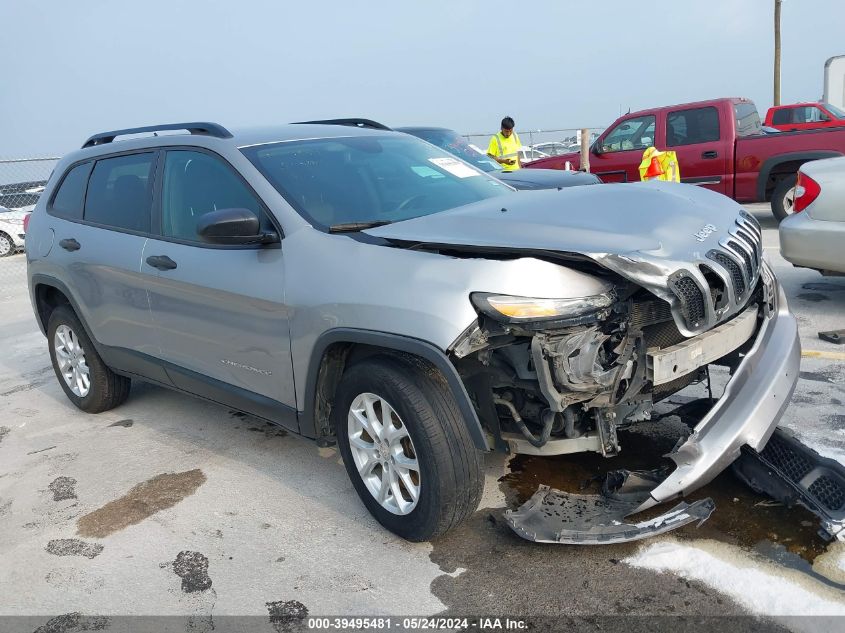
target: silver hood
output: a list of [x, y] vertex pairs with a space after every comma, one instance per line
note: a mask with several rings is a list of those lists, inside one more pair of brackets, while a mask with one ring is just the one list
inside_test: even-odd
[[[762, 255], [758, 224], [736, 202], [724, 196], [695, 186], [674, 183], [648, 182], [525, 192], [491, 199], [455, 209], [367, 230], [372, 235], [394, 241], [524, 251], [544, 251], [581, 254], [610, 270], [645, 287], [671, 303], [680, 330], [688, 336], [706, 330], [740, 310], [755, 287]], [[704, 264], [724, 280], [728, 297], [720, 307], [709, 300], [710, 288], [699, 265]], [[690, 283], [694, 281], [702, 295], [700, 308], [691, 304]], [[718, 250], [736, 264], [712, 259]]]

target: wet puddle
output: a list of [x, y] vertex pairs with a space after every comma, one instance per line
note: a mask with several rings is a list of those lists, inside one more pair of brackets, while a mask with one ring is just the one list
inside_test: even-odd
[[[728, 469], [708, 485], [684, 497], [688, 501], [709, 497], [716, 503], [716, 509], [708, 520], [699, 527], [690, 524], [671, 533], [679, 539], [711, 539], [753, 550], [779, 564], [802, 571], [828, 584], [833, 582], [813, 571], [812, 562], [827, 550], [829, 543], [818, 535], [819, 521], [813, 514], [801, 507], [788, 508], [751, 490]], [[598, 495], [607, 472], [623, 468], [634, 470], [655, 468], [669, 461], [659, 457], [671, 450], [676, 440], [669, 437], [656, 437], [639, 432], [619, 431], [622, 450], [619, 456], [607, 459], [595, 453], [540, 457], [517, 455], [510, 462], [511, 472], [499, 479], [509, 508], [515, 509], [530, 498], [541, 484], [567, 492]], [[654, 509], [658, 515], [672, 504], [663, 504]], [[638, 519], [648, 516], [644, 512]]]
[[195, 492], [206, 480], [206, 476], [198, 469], [179, 473], [169, 473], [161, 474], [135, 486], [125, 495], [80, 518], [77, 523], [78, 534], [85, 537], [101, 538], [135, 524], [162, 510], [172, 507]]

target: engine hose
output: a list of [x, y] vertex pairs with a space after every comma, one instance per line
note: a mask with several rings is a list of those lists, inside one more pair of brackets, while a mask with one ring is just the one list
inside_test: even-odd
[[544, 425], [542, 434], [539, 438], [535, 437], [525, 424], [515, 407], [510, 401], [500, 398], [494, 398], [493, 402], [508, 409], [514, 421], [519, 429], [531, 445], [537, 448], [541, 448], [548, 442], [551, 432], [555, 417], [554, 413], [549, 410], [544, 415]]
[[579, 437], [581, 433], [575, 426], [577, 419], [574, 412], [570, 406], [569, 408], [565, 409], [562, 414], [564, 419], [564, 436], [571, 439]]

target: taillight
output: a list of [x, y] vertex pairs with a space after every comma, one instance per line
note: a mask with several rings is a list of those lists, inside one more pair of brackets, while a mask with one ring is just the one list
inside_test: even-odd
[[820, 185], [814, 180], [799, 170], [795, 188], [793, 212], [796, 213], [800, 212], [807, 208], [820, 194]]
[[30, 221], [31, 213], [28, 213], [24, 216], [23, 221], [23, 227], [24, 233], [26, 233], [28, 229], [29, 221]]

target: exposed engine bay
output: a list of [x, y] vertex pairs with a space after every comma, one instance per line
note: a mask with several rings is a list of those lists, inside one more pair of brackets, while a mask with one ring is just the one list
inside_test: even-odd
[[710, 331], [688, 338], [678, 330], [670, 305], [634, 283], [619, 282], [614, 287], [612, 304], [593, 313], [572, 319], [524, 324], [502, 322], [481, 313], [478, 322], [458, 341], [453, 350], [456, 364], [498, 449], [541, 456], [593, 450], [609, 457], [621, 451], [616, 430], [651, 418], [653, 405], [697, 381], [706, 380], [710, 362], [735, 368], [759, 327], [763, 289], [759, 288], [740, 314]]

